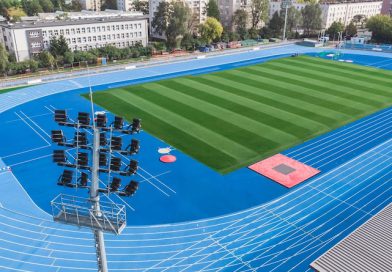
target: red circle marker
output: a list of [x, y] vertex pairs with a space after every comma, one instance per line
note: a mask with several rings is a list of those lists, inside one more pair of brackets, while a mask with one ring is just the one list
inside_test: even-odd
[[164, 163], [172, 163], [176, 161], [176, 157], [172, 155], [164, 155], [160, 157], [160, 161]]

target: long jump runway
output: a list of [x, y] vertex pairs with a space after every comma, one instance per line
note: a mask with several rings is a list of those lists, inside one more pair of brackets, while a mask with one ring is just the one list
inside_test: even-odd
[[[310, 271], [309, 264], [315, 259], [392, 201], [392, 107], [379, 112], [287, 151], [283, 154], [321, 170], [319, 175], [273, 200], [241, 211], [211, 218], [172, 224], [127, 227], [121, 236], [105, 235], [109, 271], [171, 271]], [[0, 271], [53, 271], [60, 272], [83, 271], [97, 271], [92, 235], [89, 230], [54, 223], [49, 215], [34, 204], [11, 171], [7, 171], [5, 163], [0, 162], [0, 180], [2, 187], [8, 194], [0, 194]], [[18, 121], [7, 123], [10, 129], [22, 125], [26, 141], [21, 141], [21, 135], [8, 135], [3, 138], [21, 143], [19, 147], [7, 150], [4, 160], [15, 167], [44, 160], [51, 150], [49, 136], [50, 126], [34, 115], [50, 114], [53, 109], [50, 104], [44, 104], [34, 113], [20, 109], [14, 110], [13, 119]], [[14, 102], [22, 104], [23, 98]]]

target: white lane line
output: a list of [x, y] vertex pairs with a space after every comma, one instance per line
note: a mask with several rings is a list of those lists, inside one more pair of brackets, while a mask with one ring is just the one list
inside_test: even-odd
[[[281, 215], [286, 212], [286, 213], [288, 212], [286, 209], [285, 211], [281, 213]], [[304, 217], [308, 217], [310, 215], [308, 214]], [[183, 260], [180, 261], [176, 263], [177, 264], [183, 261]], [[358, 161], [358, 164], [362, 162], [361, 160], [359, 163]], [[321, 207], [317, 208], [319, 209], [323, 208]], [[258, 235], [260, 236], [264, 233], [260, 234]], [[317, 200], [314, 204], [317, 202], [318, 202]], [[329, 202], [327, 203], [328, 205], [329, 203]], [[186, 260], [188, 258], [187, 256]], [[339, 172], [338, 175], [340, 174]], [[345, 178], [347, 177], [346, 175]], [[345, 171], [347, 171], [346, 169]], [[329, 201], [331, 202], [333, 201]], [[260, 228], [259, 226], [258, 228]], [[251, 231], [253, 231], [252, 229]], [[193, 253], [192, 255], [194, 255]], [[358, 169], [357, 170], [358, 172]]]
[[8, 166], [11, 167], [12, 167], [23, 164], [37, 160], [48, 157], [52, 156], [52, 154], [48, 154], [50, 155], [46, 155], [38, 157], [28, 160], [17, 163], [10, 165]]
[[[305, 161], [305, 157], [306, 158], [315, 154], [319, 154], [319, 155], [315, 157], [318, 157], [325, 154], [326, 152], [322, 153], [321, 151], [325, 150], [329, 152], [331, 147], [333, 147], [332, 151], [333, 150], [341, 146], [345, 146], [348, 143], [350, 143], [354, 141], [363, 140], [362, 136], [369, 135], [367, 134], [375, 133], [375, 131], [380, 132], [380, 128], [387, 127], [381, 131], [387, 130], [390, 128], [390, 122], [382, 122], [381, 126], [379, 123], [378, 123], [371, 126], [367, 126], [367, 128], [363, 130], [358, 130], [358, 131], [351, 134], [351, 132], [348, 137], [338, 137], [332, 141], [334, 142], [328, 145], [325, 145], [325, 147], [321, 148], [323, 145], [318, 146], [316, 150], [313, 152], [308, 153], [310, 154], [306, 154], [307, 153], [303, 151], [301, 156], [295, 154], [294, 158], [295, 157], [301, 160]], [[367, 131], [367, 129], [372, 127], [376, 127], [375, 129]], [[358, 134], [359, 137], [353, 137]], [[342, 143], [343, 144], [335, 145], [338, 143]], [[304, 152], [306, 156], [302, 156]], [[314, 157], [310, 158], [313, 159]]]
[[51, 143], [49, 142], [39, 133], [29, 124], [24, 120], [23, 119], [20, 115], [15, 112], [14, 112], [22, 121], [32, 129], [35, 133], [49, 145], [51, 145]]
[[[248, 250], [246, 254], [253, 252], [261, 251], [263, 249], [262, 248], [256, 251], [255, 250], [267, 242], [280, 236], [285, 234], [284, 230], [281, 231], [268, 239], [267, 239], [262, 243], [257, 243], [257, 246], [252, 249], [253, 250]], [[334, 199], [332, 199], [318, 207], [315, 211], [314, 209], [311, 213], [306, 213], [306, 215], [298, 219], [297, 222], [307, 218], [310, 214], [312, 214], [334, 202]], [[246, 246], [249, 242], [253, 241], [257, 238], [261, 237], [261, 236], [266, 234], [266, 232], [262, 233], [260, 233], [244, 244], [241, 246], [237, 248], [240, 249]], [[320, 205], [321, 204], [316, 204], [322, 199], [327, 199], [324, 195], [322, 198], [315, 202], [310, 205], [312, 206], [316, 205]], [[351, 190], [358, 186], [366, 181], [366, 179], [360, 183], [358, 183], [353, 187], [349, 189]], [[324, 215], [319, 216], [321, 217], [317, 217], [310, 222], [304, 225], [305, 227], [310, 223], [317, 220]], [[272, 246], [267, 252], [276, 246], [277, 244], [273, 246]], [[343, 186], [338, 187], [340, 188], [335, 189], [335, 192], [336, 191], [343, 187]], [[205, 267], [201, 270], [199, 271], [203, 271], [209, 266]], [[234, 240], [229, 243], [230, 244], [234, 242], [239, 239]], [[286, 238], [287, 239], [291, 237], [294, 233]], [[297, 229], [296, 233], [301, 231]], [[263, 255], [267, 251], [265, 251], [261, 254]], [[347, 191], [343, 192], [347, 194]], [[309, 206], [305, 208], [309, 208], [311, 206]], [[371, 169], [378, 167], [376, 166]], [[304, 210], [300, 210], [301, 212]], [[293, 226], [297, 228], [295, 225]], [[220, 260], [216, 260], [216, 262], [218, 261]], [[370, 170], [366, 171], [369, 172]], [[287, 217], [290, 218], [291, 216]], [[355, 193], [356, 194], [360, 192]]]
[[[34, 115], [30, 116], [30, 118], [34, 118], [39, 117], [50, 115], [50, 113], [44, 113], [46, 114], [42, 114]], [[7, 123], [17, 122], [22, 120], [19, 119], [13, 119], [11, 120], [3, 122], [6, 124]]]
[[51, 136], [41, 127], [29, 117], [23, 112], [21, 111], [19, 112], [23, 115], [32, 123], [45, 134], [47, 135], [50, 140], [51, 138]]
[[[355, 131], [362, 131], [361, 127], [366, 126], [365, 131], [369, 125], [368, 123], [372, 124], [375, 123], [377, 124], [386, 117], [389, 118], [391, 114], [392, 108], [385, 110], [387, 111], [378, 114], [365, 120], [359, 121], [358, 123], [350, 125], [336, 132], [330, 134], [322, 138], [312, 142], [304, 146], [298, 148], [286, 154], [292, 156], [290, 155], [296, 156], [300, 155], [312, 149], [317, 148], [329, 142], [334, 141], [348, 134], [359, 133]], [[319, 145], [320, 142], [323, 142], [322, 145]], [[305, 150], [298, 153], [296, 152], [303, 150]]]
[[41, 149], [42, 149], [52, 146], [50, 145], [46, 145], [41, 147], [31, 149], [24, 151], [8, 155], [4, 156], [2, 156], [2, 158], [6, 158], [16, 156], [22, 154], [23, 154], [34, 151]]

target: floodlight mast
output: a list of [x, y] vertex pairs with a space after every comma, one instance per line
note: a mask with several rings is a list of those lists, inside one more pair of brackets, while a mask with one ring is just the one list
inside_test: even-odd
[[[95, 216], [100, 217], [100, 206], [99, 199], [100, 201], [99, 190], [99, 161], [100, 133], [99, 129], [95, 126], [94, 116], [95, 112], [94, 111], [93, 94], [91, 84], [90, 73], [88, 63], [87, 63], [89, 86], [89, 91], [91, 107], [91, 112], [93, 119], [92, 125], [93, 135], [93, 146], [92, 157], [93, 159], [91, 173], [90, 198], [90, 200], [93, 206], [93, 210], [96, 212]], [[103, 231], [101, 230], [93, 230], [94, 234], [95, 243], [97, 258], [98, 267], [98, 271], [103, 272], [108, 272], [107, 263], [106, 252]]]
[[[99, 147], [100, 131], [96, 127], [93, 121], [93, 153], [92, 157], [93, 159], [91, 173], [92, 176], [90, 188], [90, 199], [92, 203], [95, 212], [96, 212], [95, 216], [99, 217], [101, 216], [100, 211], [100, 206], [99, 199], [100, 201], [99, 190], [99, 178], [98, 174], [99, 168]], [[103, 230], [93, 230], [94, 234], [96, 250], [99, 271], [104, 272], [108, 272], [107, 264], [106, 253], [104, 241]], [[92, 94], [90, 94], [91, 98], [92, 100]]]
[[285, 16], [284, 23], [283, 36], [282, 40], [285, 41], [286, 41], [286, 32], [287, 24], [288, 8], [291, 3], [290, 0], [284, 0], [282, 4], [285, 9]]

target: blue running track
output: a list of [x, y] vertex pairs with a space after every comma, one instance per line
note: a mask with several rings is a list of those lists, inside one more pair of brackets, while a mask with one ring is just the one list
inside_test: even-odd
[[[157, 158], [156, 149], [166, 144], [144, 132], [137, 136], [142, 140], [143, 152], [138, 156], [143, 169], [139, 178], [142, 182], [140, 191], [129, 203], [129, 225], [121, 236], [105, 235], [110, 271], [309, 271], [311, 262], [392, 201], [392, 108], [388, 108], [288, 150], [284, 154], [320, 169], [322, 174], [290, 190], [280, 187], [245, 168], [224, 176], [220, 176], [178, 151], [172, 151], [180, 160], [168, 168], [150, 158]], [[78, 96], [86, 90], [88, 79], [81, 77], [32, 87], [0, 95], [0, 122], [2, 126], [0, 154], [0, 180], [3, 192], [0, 196], [0, 271], [33, 271], [46, 272], [97, 271], [92, 235], [89, 230], [54, 223], [48, 213], [50, 199], [62, 190], [53, 184], [60, 171], [50, 162], [51, 146], [48, 135], [53, 125], [51, 117], [54, 108], [68, 108], [71, 115], [88, 106], [88, 102]], [[193, 73], [201, 73], [259, 62], [266, 57], [277, 57], [296, 52], [317, 52], [319, 50], [294, 46], [284, 46], [279, 48], [208, 58], [186, 62], [93, 76], [91, 80], [96, 90], [131, 84], [148, 80]], [[392, 56], [373, 52], [347, 51], [341, 56], [363, 65], [381, 66], [385, 69], [392, 69]], [[212, 179], [216, 185], [212, 185], [213, 194], [196, 194], [198, 188], [204, 188]], [[192, 166], [192, 176], [197, 182], [189, 178], [189, 173], [180, 169]], [[86, 195], [84, 190], [64, 192]], [[229, 189], [219, 195], [219, 190], [224, 185]], [[192, 191], [189, 186], [201, 186]], [[236, 188], [238, 179], [242, 186]]]

